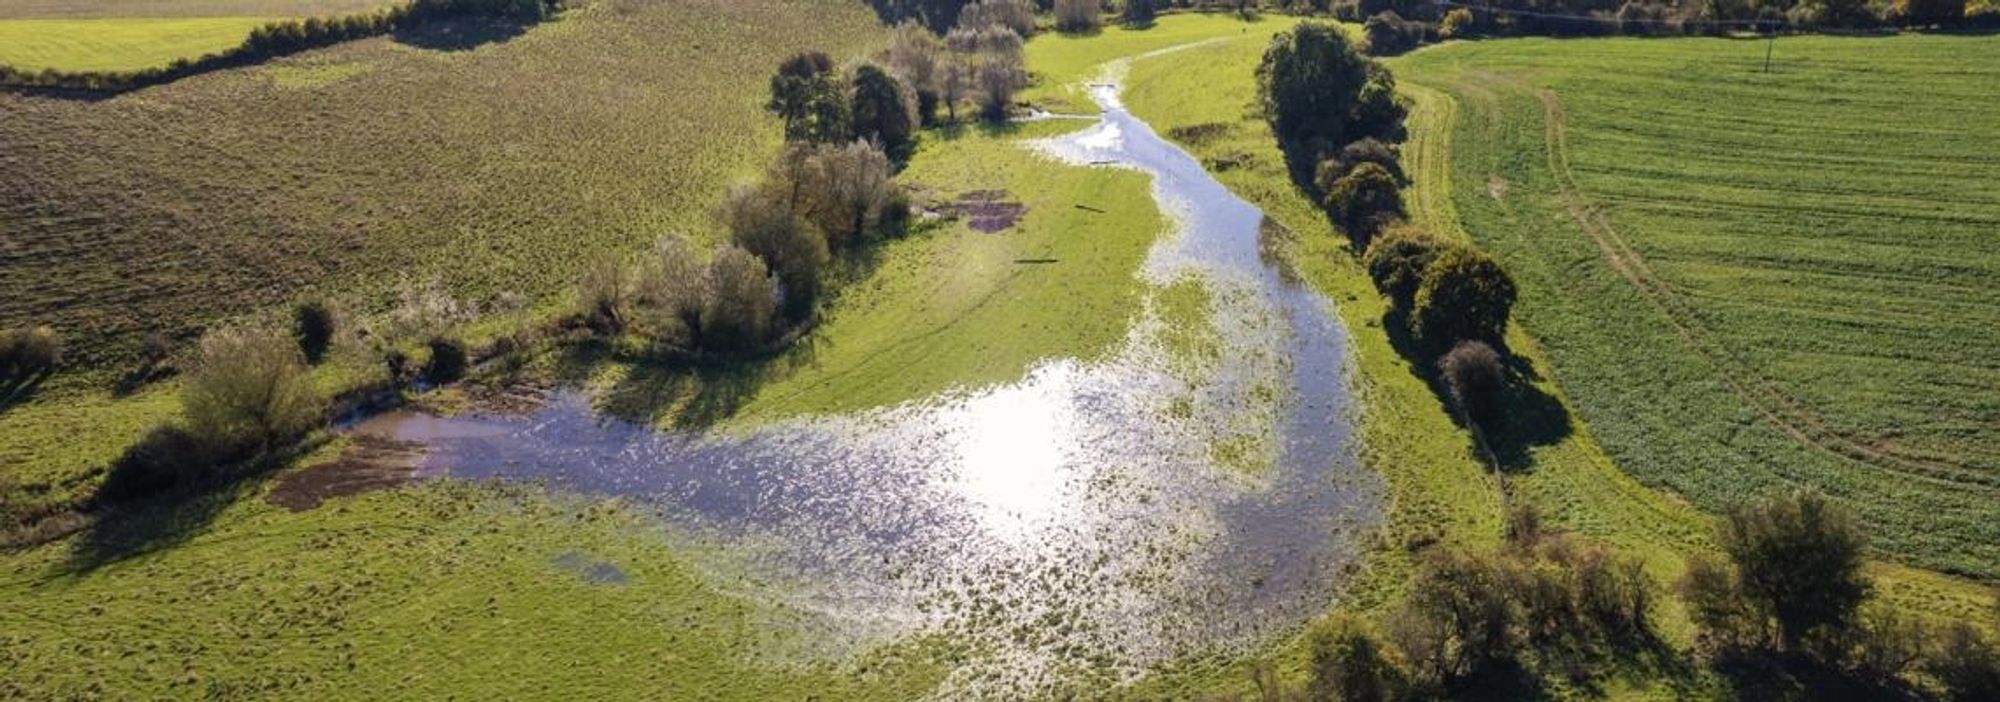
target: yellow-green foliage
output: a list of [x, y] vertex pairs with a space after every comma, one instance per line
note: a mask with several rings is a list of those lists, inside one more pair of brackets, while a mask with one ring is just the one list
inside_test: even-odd
[[0, 64], [31, 71], [51, 68], [75, 71], [121, 71], [161, 66], [180, 58], [192, 58], [229, 49], [240, 44], [253, 28], [271, 21], [262, 17], [203, 17], [189, 18], [44, 19], [0, 20]]

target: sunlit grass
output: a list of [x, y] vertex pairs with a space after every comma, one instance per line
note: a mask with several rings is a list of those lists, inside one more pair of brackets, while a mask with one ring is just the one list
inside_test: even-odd
[[49, 19], [0, 20], [0, 64], [31, 71], [53, 68], [68, 71], [125, 71], [164, 66], [174, 60], [217, 53], [241, 44], [252, 29], [270, 21], [260, 17], [205, 17], [195, 18]]

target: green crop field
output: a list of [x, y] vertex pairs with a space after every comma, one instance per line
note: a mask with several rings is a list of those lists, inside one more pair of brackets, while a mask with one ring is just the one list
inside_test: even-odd
[[1856, 506], [1873, 529], [1879, 552], [1898, 561], [1990, 578], [2000, 574], [2000, 391], [2000, 238], [2000, 153], [1990, 148], [2000, 112], [2000, 41], [1987, 37], [1908, 36], [1882, 39], [1798, 38], [1777, 41], [1770, 72], [1764, 72], [1765, 44], [1725, 39], [1483, 42], [1431, 48], [1395, 62], [1399, 77], [1419, 93], [1450, 102], [1449, 197], [1466, 231], [1505, 260], [1523, 283], [1525, 324], [1547, 347], [1557, 376], [1620, 468], [1710, 510], [1786, 484], [1814, 484]]
[[58, 2], [51, 0], [10, 0], [0, 3], [0, 66], [36, 71], [50, 68], [71, 71], [125, 71], [164, 66], [176, 59], [193, 59], [240, 45], [252, 29], [281, 17], [332, 16], [366, 11], [387, 5], [390, 0], [196, 0], [166, 3], [135, 0], [90, 0], [82, 2]]

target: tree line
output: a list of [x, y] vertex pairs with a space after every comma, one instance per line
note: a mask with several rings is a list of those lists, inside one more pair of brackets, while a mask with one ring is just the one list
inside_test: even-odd
[[1442, 39], [1531, 35], [1546, 36], [1594, 36], [1617, 35], [1660, 36], [1711, 35], [1739, 31], [1846, 31], [1895, 29], [1967, 29], [2000, 27], [2000, 5], [1970, 3], [1966, 0], [1704, 0], [1472, 0], [1445, 3], [1438, 0], [1315, 0], [1313, 4], [1342, 20], [1363, 24], [1369, 53], [1392, 56]]
[[33, 72], [0, 64], [0, 87], [34, 90], [116, 93], [162, 84], [208, 71], [257, 63], [269, 59], [342, 42], [409, 29], [427, 22], [457, 18], [491, 18], [523, 23], [541, 22], [559, 11], [563, 0], [411, 0], [406, 3], [377, 11], [336, 17], [275, 20], [254, 29], [239, 46], [197, 58], [177, 58], [166, 66], [127, 71], [67, 71], [51, 68]]

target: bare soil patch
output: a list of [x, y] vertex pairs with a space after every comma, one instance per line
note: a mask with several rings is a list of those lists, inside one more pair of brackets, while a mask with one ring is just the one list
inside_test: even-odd
[[1011, 228], [1025, 215], [1027, 208], [1022, 202], [1005, 200], [1009, 193], [1003, 190], [974, 190], [962, 194], [955, 200], [944, 204], [941, 209], [965, 219], [973, 230], [985, 233], [996, 233]]
[[391, 488], [414, 482], [424, 451], [422, 445], [357, 432], [349, 437], [351, 442], [338, 458], [329, 462], [312, 466], [284, 475], [266, 496], [267, 501], [296, 512], [316, 508], [328, 500]]

